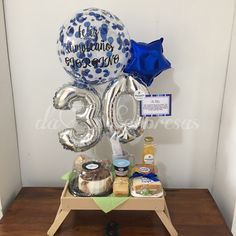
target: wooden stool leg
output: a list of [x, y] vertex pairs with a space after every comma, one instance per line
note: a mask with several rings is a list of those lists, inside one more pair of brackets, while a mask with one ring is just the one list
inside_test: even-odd
[[164, 211], [171, 222], [171, 219], [168, 208], [166, 203], [166, 199], [165, 201], [164, 205], [165, 203], [164, 207]]
[[60, 212], [58, 212], [58, 214], [55, 219], [53, 223], [47, 233], [49, 236], [53, 236], [56, 232], [65, 219], [69, 213], [70, 211], [61, 210], [59, 207]]
[[59, 207], [55, 218], [59, 215], [62, 210], [62, 208], [61, 203]]
[[162, 222], [170, 234], [172, 236], [178, 236], [178, 234], [171, 222], [168, 216], [162, 211], [157, 211], [156, 209], [156, 212]]

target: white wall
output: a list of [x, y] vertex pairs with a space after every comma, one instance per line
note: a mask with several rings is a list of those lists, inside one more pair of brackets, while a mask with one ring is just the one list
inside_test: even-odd
[[[235, 206], [234, 215], [232, 227], [232, 232], [234, 236], [236, 236], [236, 208]], [[236, 204], [235, 205], [236, 207]]]
[[2, 215], [2, 209], [5, 210], [8, 205], [11, 201], [16, 195], [19, 191], [21, 187], [21, 180], [19, 164], [19, 160], [17, 144], [16, 131], [15, 122], [13, 101], [12, 96], [12, 92], [9, 69], [6, 41], [3, 8], [2, 1], [0, 1], [0, 66], [0, 129], [1, 133], [0, 142], [0, 219]]
[[236, 165], [236, 108], [235, 104], [236, 98], [236, 36], [236, 19], [235, 17], [232, 38], [231, 51], [229, 59], [229, 64], [226, 83], [222, 114], [220, 130], [219, 143], [218, 147], [216, 169], [212, 192], [214, 197], [220, 208], [226, 220], [227, 224], [231, 227], [233, 218], [236, 198], [236, 173], [235, 169]]
[[2, 202], [0, 197], [0, 220], [3, 216], [3, 212], [2, 205], [1, 201]]
[[[107, 9], [120, 17], [127, 27], [132, 39], [149, 42], [163, 36], [165, 39], [164, 44], [165, 54], [172, 63], [174, 69], [164, 72], [153, 84], [152, 92], [173, 93], [173, 119], [182, 124], [182, 128], [168, 122], [167, 130], [164, 125], [159, 125], [157, 129], [147, 130], [146, 134], [153, 134], [158, 143], [158, 155], [160, 171], [163, 181], [167, 187], [193, 187], [210, 188], [213, 178], [219, 122], [229, 47], [233, 16], [234, 0], [201, 0], [195, 1], [181, 0], [177, 1], [167, 0], [133, 1], [121, 0], [117, 1], [101, 0], [97, 1], [89, 0], [40, 0], [8, 0], [5, 1], [10, 58], [12, 74], [21, 163], [23, 186], [50, 186], [61, 185], [60, 176], [71, 168], [72, 161], [76, 154], [62, 149], [57, 139], [57, 132], [64, 127], [61, 123], [54, 129], [47, 128], [58, 120], [59, 111], [53, 110], [48, 115], [44, 129], [37, 129], [38, 121], [44, 119], [46, 111], [52, 104], [52, 98], [55, 92], [62, 84], [66, 83], [70, 80], [59, 63], [56, 52], [56, 41], [60, 25], [77, 10], [93, 6]], [[96, 150], [102, 158], [109, 158], [111, 152], [104, 137], [102, 144], [97, 145]], [[127, 145], [127, 149], [132, 150], [139, 160], [142, 147], [142, 141]]]

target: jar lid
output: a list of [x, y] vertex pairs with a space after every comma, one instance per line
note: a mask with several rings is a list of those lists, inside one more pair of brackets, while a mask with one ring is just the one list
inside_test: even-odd
[[84, 170], [91, 171], [99, 169], [101, 165], [101, 163], [94, 161], [89, 161], [91, 162], [87, 162], [82, 165], [82, 167]]
[[148, 136], [144, 138], [145, 142], [153, 142], [154, 140], [154, 138], [150, 136]]
[[113, 165], [117, 167], [122, 167], [120, 168], [124, 167], [122, 168], [127, 167], [131, 164], [130, 163], [128, 160], [124, 159], [117, 159], [113, 161]]

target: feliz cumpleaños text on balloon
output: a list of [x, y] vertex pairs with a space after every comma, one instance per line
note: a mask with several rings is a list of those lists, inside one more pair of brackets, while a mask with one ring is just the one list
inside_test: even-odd
[[[66, 53], [78, 53], [79, 59], [72, 57], [65, 57], [65, 62], [67, 66], [72, 66], [74, 69], [79, 68], [85, 68], [93, 66], [94, 68], [103, 67], [107, 67], [111, 65], [119, 63], [119, 54], [117, 54], [113, 55], [112, 53], [114, 49], [114, 48], [111, 43], [107, 42], [102, 41], [98, 42], [98, 37], [99, 33], [97, 29], [95, 27], [89, 26], [85, 28], [82, 28], [80, 24], [78, 27], [78, 38], [85, 39], [85, 43], [76, 44], [74, 45], [71, 43], [67, 43], [66, 48]], [[103, 56], [99, 58], [93, 58], [91, 61], [89, 57], [85, 57], [85, 53], [93, 52], [94, 51], [100, 52], [98, 51], [108, 52], [106, 57], [104, 56]]]

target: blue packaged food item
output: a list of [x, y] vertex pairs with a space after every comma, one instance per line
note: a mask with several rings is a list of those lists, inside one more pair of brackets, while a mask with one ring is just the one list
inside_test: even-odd
[[116, 176], [126, 176], [128, 175], [129, 165], [130, 167], [130, 162], [128, 160], [124, 159], [117, 159], [113, 161], [114, 169], [115, 167], [115, 172]]

